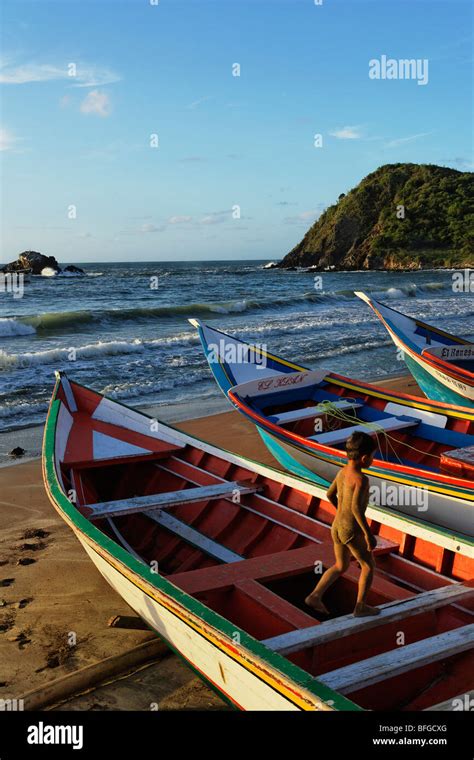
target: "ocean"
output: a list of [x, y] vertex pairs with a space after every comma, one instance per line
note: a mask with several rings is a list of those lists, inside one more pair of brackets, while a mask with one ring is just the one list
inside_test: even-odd
[[14, 298], [11, 292], [0, 292], [0, 432], [35, 425], [43, 422], [54, 381], [54, 369], [66, 370], [72, 378], [131, 406], [162, 406], [192, 400], [204, 405], [220, 394], [212, 379], [196, 333], [186, 319], [196, 317], [245, 340], [265, 345], [269, 350], [310, 367], [324, 367], [355, 378], [376, 379], [406, 371], [388, 335], [369, 308], [352, 293], [360, 289], [399, 310], [474, 340], [474, 295], [454, 292], [452, 271], [378, 272], [325, 272], [321, 274], [264, 268], [265, 261], [239, 261], [79, 264], [86, 272], [86, 276], [31, 277], [25, 282], [23, 298]]

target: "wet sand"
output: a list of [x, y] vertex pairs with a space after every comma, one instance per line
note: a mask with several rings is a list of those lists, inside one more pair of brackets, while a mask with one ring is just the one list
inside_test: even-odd
[[[106, 622], [113, 616], [135, 614], [108, 585], [92, 564], [71, 531], [56, 514], [45, 493], [39, 458], [0, 468], [0, 699], [19, 698], [24, 693], [54, 679], [109, 656], [121, 653], [153, 637], [150, 631], [109, 628]], [[140, 671], [127, 682], [118, 681], [115, 688], [102, 689], [68, 704], [64, 709], [150, 709], [150, 703], [158, 702], [161, 709], [224, 709], [224, 703], [209, 689], [173, 654], [161, 662]], [[177, 423], [177, 427], [222, 447], [274, 466], [279, 466], [267, 451], [254, 427], [235, 411], [231, 411]], [[418, 390], [410, 377], [386, 381], [383, 385], [413, 394]]]

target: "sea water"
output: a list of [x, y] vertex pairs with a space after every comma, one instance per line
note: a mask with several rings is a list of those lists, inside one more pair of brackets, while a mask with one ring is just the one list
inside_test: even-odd
[[210, 262], [77, 264], [86, 270], [86, 276], [26, 277], [21, 299], [5, 288], [0, 294], [0, 431], [42, 423], [54, 382], [54, 369], [66, 370], [70, 377], [131, 406], [154, 406], [200, 399], [203, 405], [220, 394], [207, 366], [195, 329], [186, 320], [194, 316], [209, 324], [311, 368], [323, 367], [354, 378], [375, 379], [406, 371], [388, 335], [371, 310], [352, 293], [359, 289], [399, 310], [474, 341], [474, 294], [468, 289], [453, 288], [453, 271], [381, 272], [324, 272], [288, 271], [264, 268], [265, 261]]

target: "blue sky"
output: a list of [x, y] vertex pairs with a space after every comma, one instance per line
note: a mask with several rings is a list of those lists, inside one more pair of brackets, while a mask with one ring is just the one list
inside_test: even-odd
[[[468, 0], [323, 0], [320, 6], [312, 0], [188, 0], [160, 0], [156, 6], [148, 0], [64, 0], [60, 2], [4, 0], [1, 67], [2, 229], [2, 261], [13, 260], [20, 251], [31, 248], [56, 257], [62, 262], [98, 261], [280, 258], [292, 248], [325, 207], [380, 165], [404, 161], [442, 164], [462, 170], [472, 170], [472, 14]], [[422, 86], [414, 79], [369, 79], [369, 61], [384, 56], [395, 59], [428, 59], [428, 83]], [[322, 148], [314, 147], [314, 134], [323, 135]], [[158, 135], [158, 148], [150, 146], [151, 135]], [[240, 64], [240, 76], [232, 76], [234, 63]]]

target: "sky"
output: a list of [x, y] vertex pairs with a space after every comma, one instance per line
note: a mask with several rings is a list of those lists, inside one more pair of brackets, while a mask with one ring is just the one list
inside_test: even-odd
[[[472, 10], [469, 0], [60, 0], [3, 0], [0, 67], [1, 227], [1, 262], [12, 261], [27, 248], [55, 256], [60, 262], [255, 259], [279, 259], [296, 244], [324, 209], [381, 165], [400, 162], [432, 163], [472, 171]], [[407, 59], [418, 61], [418, 73], [403, 79], [397, 61]], [[383, 56], [396, 62], [390, 77], [382, 78]]]

